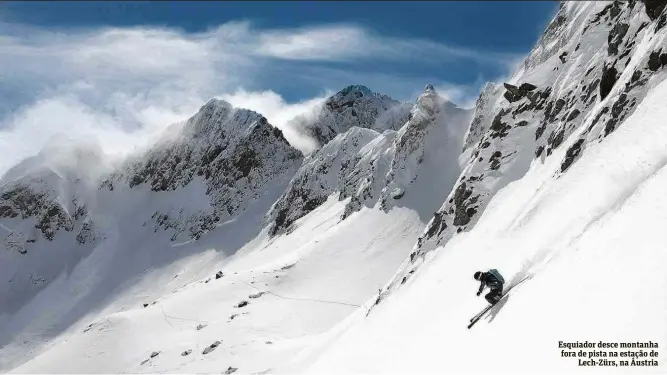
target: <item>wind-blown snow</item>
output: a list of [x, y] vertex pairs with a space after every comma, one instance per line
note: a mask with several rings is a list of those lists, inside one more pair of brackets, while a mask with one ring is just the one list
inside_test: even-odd
[[308, 157], [284, 194], [276, 203], [269, 214], [268, 221], [273, 223], [272, 234], [279, 233], [290, 227], [291, 223], [307, 214], [333, 194], [337, 194], [340, 199], [351, 197], [341, 220], [364, 207], [371, 208], [377, 206], [386, 211], [395, 206], [406, 207], [416, 211], [425, 222], [429, 219], [433, 205], [443, 201], [461, 171], [458, 159], [463, 142], [465, 127], [470, 120], [470, 111], [459, 108], [440, 96], [430, 84], [426, 88], [412, 109], [405, 124], [397, 131], [387, 130], [381, 134], [371, 129], [355, 127], [337, 136], [322, 148]]
[[407, 103], [402, 103], [385, 95], [373, 92], [368, 87], [361, 85], [351, 85], [331, 96], [321, 105], [314, 108], [311, 112], [298, 116], [290, 122], [291, 126], [310, 138], [321, 147], [325, 145], [339, 134], [343, 133], [354, 127], [368, 128], [381, 132], [385, 130], [398, 130], [407, 120], [411, 105]]

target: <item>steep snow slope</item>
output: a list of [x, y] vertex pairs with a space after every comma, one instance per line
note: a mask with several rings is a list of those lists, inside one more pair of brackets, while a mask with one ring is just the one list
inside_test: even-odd
[[325, 145], [339, 134], [344, 133], [353, 127], [358, 127], [371, 129], [381, 132], [385, 130], [397, 130], [407, 121], [411, 105], [407, 103], [402, 103], [385, 95], [373, 92], [368, 87], [361, 85], [352, 85], [346, 87], [330, 97], [320, 106], [305, 114], [298, 116], [291, 121], [291, 125], [299, 132], [310, 137], [321, 147]]
[[[207, 240], [210, 250], [201, 254], [194, 254], [162, 269], [155, 269], [118, 296], [102, 311], [89, 314], [75, 324], [40, 355], [10, 372], [15, 373], [88, 373], [92, 372], [171, 373], [221, 373], [232, 367], [245, 374], [271, 370], [289, 363], [298, 351], [309, 345], [317, 336], [351, 313], [381, 287], [407, 253], [424, 225], [415, 213], [405, 209], [384, 212], [367, 210], [356, 214], [340, 225], [338, 220], [345, 203], [332, 199], [317, 208], [291, 235], [270, 239], [263, 234], [227, 259], [216, 246], [224, 235]], [[77, 268], [73, 276], [79, 280], [86, 275], [88, 267], [96, 267], [98, 259]], [[212, 351], [203, 352], [217, 340], [221, 343]], [[15, 343], [3, 352], [12, 353], [20, 343]], [[225, 275], [218, 279], [211, 277], [218, 269]], [[156, 283], [163, 294], [156, 294]], [[152, 352], [160, 353], [151, 359]]]
[[461, 171], [458, 158], [462, 147], [466, 127], [470, 121], [471, 111], [459, 108], [437, 94], [432, 85], [428, 85], [411, 110], [407, 121], [397, 132], [388, 130], [381, 134], [371, 129], [355, 127], [339, 135], [321, 149], [308, 157], [286, 191], [276, 203], [269, 214], [268, 220], [273, 223], [272, 233], [276, 234], [288, 229], [295, 220], [306, 215], [333, 194], [337, 194], [340, 199], [350, 198], [341, 220], [364, 207], [371, 208], [377, 206], [386, 211], [394, 207], [406, 207], [416, 211], [425, 223], [430, 217], [433, 207], [443, 201]]
[[[529, 173], [499, 191], [491, 201], [474, 228], [455, 237], [436, 252], [428, 253], [432, 259], [400, 291], [389, 296], [365, 318], [366, 312], [360, 311], [330, 334], [329, 342], [321, 342], [318, 350], [301, 353], [302, 361], [294, 365], [293, 370], [310, 363], [306, 373], [439, 373], [451, 371], [472, 372], [599, 372], [664, 373], [667, 359], [667, 299], [667, 279], [663, 271], [667, 256], [662, 244], [666, 243], [667, 209], [667, 128], [663, 125], [667, 111], [667, 86], [663, 71], [646, 84], [647, 95], [623, 124], [601, 142], [592, 143], [578, 161], [560, 175], [561, 163], [567, 152], [564, 148], [556, 149], [552, 157], [533, 164]], [[577, 359], [563, 358], [557, 342], [586, 341], [658, 343], [658, 357], [638, 359], [658, 361], [659, 367], [577, 367]], [[469, 319], [487, 303], [474, 295], [477, 285], [472, 272], [488, 267], [498, 268], [509, 282], [528, 274], [534, 276], [512, 291], [508, 299], [492, 309], [491, 314], [469, 330], [465, 328]], [[620, 358], [606, 358], [619, 364]]]
[[490, 199], [505, 186], [525, 176], [532, 166], [554, 158], [559, 159], [560, 167], [554, 174], [554, 179], [566, 172], [592, 145], [605, 142], [606, 138], [620, 127], [646, 95], [649, 83], [661, 80], [666, 60], [665, 48], [667, 32], [665, 15], [650, 20], [643, 2], [562, 2], [559, 11], [538, 43], [514, 75], [510, 83], [505, 83], [503, 96], [499, 96], [493, 86], [487, 86], [475, 110], [476, 117], [468, 134], [468, 143], [473, 144], [464, 155], [469, 158], [454, 188], [429, 223], [410, 257], [401, 267], [386, 289], [391, 292], [407, 281], [423, 262], [427, 253], [444, 244], [457, 234], [471, 229], [484, 211]]

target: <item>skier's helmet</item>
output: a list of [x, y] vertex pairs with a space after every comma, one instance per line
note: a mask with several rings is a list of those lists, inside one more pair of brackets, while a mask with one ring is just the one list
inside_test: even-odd
[[483, 272], [478, 271], [476, 273], [475, 271], [474, 278], [476, 280], [480, 280], [482, 273]]

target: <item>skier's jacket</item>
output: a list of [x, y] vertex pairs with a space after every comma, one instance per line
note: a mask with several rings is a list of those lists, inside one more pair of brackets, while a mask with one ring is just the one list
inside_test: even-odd
[[480, 280], [481, 284], [478, 292], [481, 293], [485, 286], [487, 286], [492, 290], [498, 290], [502, 291], [504, 282], [504, 279], [496, 269], [491, 269], [487, 272], [482, 273]]

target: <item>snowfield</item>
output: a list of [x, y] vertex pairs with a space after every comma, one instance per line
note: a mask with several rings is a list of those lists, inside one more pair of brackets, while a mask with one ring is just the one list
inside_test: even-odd
[[[233, 257], [226, 257], [212, 249], [203, 254], [192, 255], [161, 269], [149, 273], [119, 295], [104, 310], [87, 315], [44, 348], [39, 348], [41, 355], [13, 369], [10, 373], [89, 373], [106, 372], [154, 373], [158, 372], [209, 373], [225, 371], [228, 366], [239, 368], [242, 374], [277, 369], [316, 337], [364, 304], [384, 283], [407, 254], [424, 225], [415, 214], [399, 209], [388, 214], [370, 210], [359, 213], [344, 223], [337, 225], [344, 203], [331, 200], [314, 212], [289, 236], [270, 241], [264, 236], [240, 250]], [[55, 292], [79, 285], [81, 274], [76, 274], [49, 287]], [[23, 347], [20, 343], [3, 348], [3, 352], [15, 356], [34, 349]], [[57, 299], [41, 304], [43, 315], [57, 307]], [[220, 347], [204, 356], [203, 351], [215, 341], [221, 341]], [[93, 255], [86, 260], [96, 264], [102, 260]], [[224, 275], [216, 280], [215, 273], [221, 269]], [[154, 352], [160, 353], [143, 364]], [[246, 306], [237, 307], [243, 301], [249, 302]], [[189, 349], [190, 355], [182, 356]]]
[[[473, 110], [456, 107], [428, 85], [414, 103], [402, 103], [361, 85], [348, 86], [324, 101], [315, 111], [292, 120], [317, 147], [305, 156], [260, 114], [212, 98], [188, 121], [175, 125], [150, 150], [132, 156], [119, 165], [105, 165], [105, 156], [93, 146], [59, 142], [15, 166], [0, 179], [0, 371], [8, 373], [73, 373], [400, 374], [465, 372], [484, 373], [667, 373], [667, 9], [662, 2], [564, 2], [538, 43], [508, 82], [486, 84]], [[470, 319], [486, 307], [473, 273], [497, 268], [513, 290], [469, 329]], [[609, 356], [610, 349], [583, 349], [598, 352], [593, 358], [570, 357], [561, 343], [649, 343], [658, 347], [621, 349], [619, 357]], [[636, 357], [655, 349], [658, 355]]]

